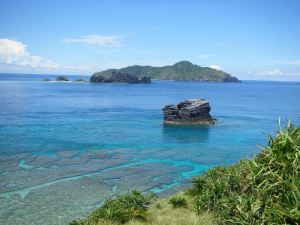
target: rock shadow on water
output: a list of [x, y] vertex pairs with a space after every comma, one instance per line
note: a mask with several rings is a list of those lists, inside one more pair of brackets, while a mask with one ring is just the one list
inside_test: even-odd
[[187, 143], [196, 142], [207, 142], [209, 139], [209, 137], [211, 126], [191, 126], [193, 125], [188, 126], [188, 125], [184, 126], [168, 125], [164, 125], [162, 130], [163, 132], [163, 140], [169, 142]]

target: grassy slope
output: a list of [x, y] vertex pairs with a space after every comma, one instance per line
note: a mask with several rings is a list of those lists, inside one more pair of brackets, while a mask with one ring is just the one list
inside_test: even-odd
[[108, 77], [113, 71], [117, 71], [131, 73], [136, 75], [140, 77], [145, 76], [149, 76], [153, 79], [157, 79], [168, 80], [166, 79], [175, 80], [200, 80], [200, 79], [208, 81], [223, 81], [225, 77], [230, 77], [230, 75], [222, 71], [213, 69], [208, 67], [201, 67], [197, 65], [193, 65], [193, 64], [187, 61], [182, 61], [170, 66], [159, 67], [145, 66], [141, 66], [137, 65], [124, 68], [120, 69], [110, 69], [102, 72], [98, 72], [98, 73]]
[[193, 180], [193, 184], [189, 192], [195, 198], [195, 210], [199, 213], [209, 210], [214, 211], [218, 218], [220, 224], [300, 224], [300, 126], [295, 128], [290, 122], [285, 129], [280, 129], [275, 137], [269, 137], [269, 145], [251, 160], [244, 160], [229, 167], [219, 166], [208, 171], [201, 176]]
[[[136, 218], [131, 219], [127, 222], [122, 224], [129, 225], [200, 225], [217, 225], [216, 220], [212, 213], [205, 212], [198, 215], [193, 209], [193, 203], [191, 198], [185, 193], [179, 193], [175, 196], [182, 196], [187, 199], [187, 203], [186, 207], [174, 208], [169, 202], [169, 198], [160, 198], [153, 200], [147, 211], [147, 215], [146, 219]], [[92, 213], [91, 216], [84, 220], [77, 222], [75, 222], [71, 225], [119, 225], [120, 223], [116, 221], [112, 220], [104, 220], [100, 218], [95, 218]]]
[[[187, 192], [177, 194], [187, 201], [186, 207], [181, 198], [171, 202], [183, 207], [174, 208], [167, 199], [162, 199], [154, 200], [139, 194], [135, 194], [129, 193], [126, 198], [121, 197], [117, 200], [113, 200], [113, 204], [108, 204], [103, 212], [103, 207], [95, 211], [85, 220], [73, 223], [73, 225], [80, 224], [84, 225], [109, 224], [119, 224], [112, 221], [126, 222], [127, 225], [144, 224], [159, 225], [212, 224], [238, 224], [243, 225], [254, 224], [289, 224], [300, 225], [300, 126], [296, 127], [289, 123], [285, 129], [280, 129], [275, 137], [270, 136], [268, 146], [259, 154], [250, 160], [243, 160], [229, 167], [218, 166], [193, 179], [192, 186]], [[149, 210], [144, 210], [141, 206], [151, 201]], [[121, 221], [119, 216], [124, 212], [128, 219]]]
[[216, 224], [214, 217], [212, 213], [204, 212], [199, 215], [192, 210], [193, 206], [191, 202], [187, 208], [173, 208], [171, 204], [169, 204], [168, 199], [160, 199], [149, 207], [149, 218], [144, 222], [138, 221], [140, 220], [131, 221], [126, 224], [131, 225], [139, 225], [143, 224], [148, 225], [200, 225], [198, 224], [205, 225], [212, 225]]

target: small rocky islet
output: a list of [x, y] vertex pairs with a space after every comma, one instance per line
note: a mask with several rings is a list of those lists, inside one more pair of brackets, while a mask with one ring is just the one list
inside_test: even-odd
[[57, 77], [56, 80], [57, 81], [69, 81], [69, 79], [65, 76], [61, 75]]
[[206, 125], [215, 124], [216, 119], [212, 118], [209, 112], [210, 112], [211, 108], [208, 101], [204, 99], [190, 99], [192, 100], [188, 100], [178, 103], [180, 104], [174, 105], [169, 105], [165, 106], [162, 110], [163, 112], [164, 124], [169, 125]]
[[[60, 76], [56, 77], [55, 81], [60, 82], [68, 82], [70, 81], [69, 78], [63, 75], [58, 75]], [[77, 79], [73, 80], [73, 82], [86, 83], [87, 81], [83, 79]], [[47, 77], [46, 77], [42, 80], [45, 81], [51, 81], [51, 79]]]

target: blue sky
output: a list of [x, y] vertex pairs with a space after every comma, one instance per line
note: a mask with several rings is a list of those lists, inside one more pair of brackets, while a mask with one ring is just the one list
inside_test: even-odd
[[189, 0], [117, 1], [111, 0], [104, 1], [54, 0], [48, 1], [18, 0], [0, 0], [0, 72], [72, 74], [89, 74], [109, 68], [119, 68], [135, 64], [159, 66], [173, 64], [182, 60], [188, 60], [195, 64], [224, 70], [242, 79], [267, 80], [300, 80], [300, 1], [296, 0], [261, 1], [199, 0]]

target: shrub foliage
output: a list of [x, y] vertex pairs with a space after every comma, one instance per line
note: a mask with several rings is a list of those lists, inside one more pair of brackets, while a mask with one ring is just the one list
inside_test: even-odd
[[256, 156], [251, 160], [243, 160], [236, 164], [228, 167], [219, 166], [207, 171], [201, 176], [193, 179], [192, 184], [192, 188], [188, 191], [194, 200], [195, 210], [200, 213], [207, 210], [215, 212], [218, 216], [220, 224], [300, 224], [300, 126], [295, 128], [289, 121], [286, 128], [279, 130], [275, 137], [269, 136], [269, 143], [267, 147], [263, 149], [261, 153]]
[[152, 194], [144, 195], [138, 191], [134, 190], [126, 194], [113, 199], [106, 200], [103, 206], [93, 211], [91, 215], [84, 221], [74, 221], [69, 225], [83, 224], [92, 223], [99, 224], [99, 222], [103, 220], [107, 220], [119, 223], [124, 223], [129, 221], [133, 219], [145, 220], [147, 216], [147, 208], [153, 198], [156, 196]]
[[187, 207], [187, 202], [186, 198], [185, 198], [181, 196], [174, 196], [169, 199], [169, 203], [174, 207], [172, 208], [176, 208]]

